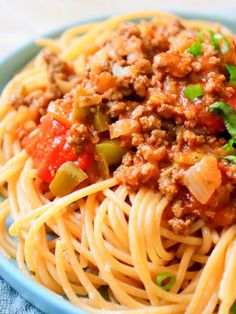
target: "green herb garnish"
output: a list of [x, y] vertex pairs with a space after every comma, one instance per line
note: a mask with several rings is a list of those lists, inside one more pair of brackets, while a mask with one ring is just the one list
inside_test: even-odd
[[223, 146], [222, 149], [229, 154], [236, 154], [236, 148], [234, 146], [235, 142], [233, 138], [231, 138], [228, 142], [228, 143]]
[[156, 283], [158, 287], [162, 288], [163, 290], [168, 291], [173, 287], [176, 282], [176, 276], [168, 272], [164, 272], [164, 273], [159, 274], [156, 279]]
[[230, 154], [236, 154], [236, 149], [234, 148], [234, 144], [236, 144], [236, 114], [229, 104], [228, 104], [224, 102], [216, 102], [211, 105], [209, 109], [211, 113], [222, 116], [226, 128], [228, 132], [231, 136], [231, 138], [226, 145], [225, 144], [222, 148], [230, 155], [225, 157], [224, 158], [232, 163], [236, 163], [236, 155], [232, 155]]
[[195, 41], [190, 47], [187, 51], [189, 53], [196, 57], [200, 55], [200, 53], [201, 55], [203, 51], [202, 49], [202, 45], [200, 41], [198, 40], [199, 41]]
[[227, 64], [226, 67], [229, 73], [230, 77], [229, 83], [230, 82], [231, 83], [236, 83], [236, 66], [230, 65], [232, 64]]
[[236, 114], [229, 104], [228, 104], [224, 102], [214, 102], [210, 107], [210, 112], [216, 115], [219, 115], [223, 117], [225, 126], [227, 130], [231, 136], [234, 141], [236, 141]]
[[191, 101], [192, 101], [198, 97], [204, 95], [204, 91], [201, 86], [200, 84], [196, 84], [194, 85], [190, 85], [183, 90], [184, 95]]
[[230, 48], [230, 43], [228, 39], [225, 35], [221, 34], [214, 34], [213, 38], [214, 38], [213, 40], [215, 44], [217, 50], [219, 50], [223, 53], [225, 53], [229, 52]]
[[223, 158], [224, 159], [229, 161], [233, 164], [236, 164], [236, 155], [230, 155]]
[[211, 43], [214, 49], [222, 52], [223, 53], [227, 53], [230, 49], [230, 43], [228, 39], [225, 35], [218, 33], [214, 33], [214, 31], [209, 29], [205, 29], [201, 31], [200, 31], [198, 35], [198, 40], [201, 42], [205, 41], [203, 37], [205, 33], [208, 33], [210, 38]]

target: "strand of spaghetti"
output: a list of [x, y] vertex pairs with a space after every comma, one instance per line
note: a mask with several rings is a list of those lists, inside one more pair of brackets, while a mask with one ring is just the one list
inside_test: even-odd
[[44, 262], [44, 260], [40, 255], [36, 255], [38, 263], [36, 272], [41, 281], [42, 284], [50, 290], [56, 293], [61, 294], [62, 294], [63, 291], [60, 285], [57, 284], [51, 276]]
[[[111, 225], [109, 220], [109, 216], [105, 215], [104, 218], [102, 229], [103, 234], [104, 238], [105, 239], [112, 244], [118, 248], [119, 248], [127, 252], [129, 252], [129, 249], [126, 244], [123, 244], [123, 243], [120, 239], [116, 232], [115, 233]], [[109, 200], [108, 203], [109, 205]]]
[[55, 40], [50, 39], [46, 38], [41, 38], [36, 40], [37, 45], [38, 45], [49, 48], [52, 51], [57, 54], [59, 54], [61, 52], [61, 48], [58, 42]]
[[218, 314], [227, 314], [230, 312], [230, 308], [235, 300], [236, 298], [235, 282], [236, 270], [236, 240], [234, 240], [228, 249], [228, 257], [226, 262], [223, 276], [220, 287], [219, 294], [219, 298], [221, 301]]
[[158, 237], [157, 226], [155, 222], [156, 215], [156, 210], [157, 206], [160, 201], [161, 197], [161, 194], [154, 194], [153, 197], [153, 201], [147, 206], [145, 219], [145, 223], [144, 227], [146, 240], [146, 247], [147, 253], [151, 261], [155, 264], [159, 265], [163, 265], [164, 261], [158, 256], [156, 251], [155, 248], [155, 244], [157, 240]]
[[[117, 259], [125, 263], [126, 264], [133, 266], [133, 262], [132, 258], [129, 253], [123, 251], [110, 243], [111, 242], [105, 241], [105, 245], [108, 250], [109, 250], [110, 254], [116, 258]], [[172, 267], [170, 266], [169, 265], [167, 269], [165, 266], [160, 266], [153, 264], [149, 262], [148, 265], [148, 267], [152, 277], [154, 278], [158, 273], [167, 271], [167, 270], [172, 272], [172, 273], [176, 274], [178, 272]], [[130, 271], [126, 274], [134, 278], [138, 278], [136, 274], [136, 277], [134, 271]], [[120, 269], [124, 271], [124, 269], [122, 268]], [[130, 270], [132, 269], [134, 268], [130, 268]]]
[[15, 155], [19, 154], [22, 150], [22, 148], [19, 140], [15, 140], [13, 144], [13, 148], [14, 154]]
[[208, 253], [211, 248], [212, 243], [212, 239], [210, 230], [207, 226], [203, 226], [201, 230], [202, 232], [202, 244], [200, 248], [199, 248], [197, 252], [204, 255], [204, 254]]
[[128, 236], [128, 226], [126, 221], [121, 210], [116, 210], [117, 206], [111, 201], [109, 201], [108, 204], [108, 216], [109, 222], [113, 231], [119, 239], [119, 240], [127, 250], [129, 249]]
[[65, 47], [68, 46], [69, 42], [76, 36], [82, 35], [82, 34], [86, 33], [97, 25], [98, 25], [98, 22], [94, 22], [96, 23], [90, 23], [73, 27], [65, 31], [60, 38], [60, 40], [61, 44]]
[[20, 182], [22, 191], [29, 202], [31, 207], [30, 211], [43, 205], [42, 202], [34, 185], [34, 180], [36, 176], [35, 171], [32, 171], [32, 168], [33, 164], [31, 159], [28, 159], [25, 163], [25, 165], [21, 173], [20, 178]]
[[[209, 314], [214, 313], [214, 311], [217, 305], [218, 301], [218, 290], [216, 290], [212, 295], [207, 304], [205, 308], [201, 313], [202, 314]], [[226, 313], [229, 314], [229, 312]]]
[[125, 202], [119, 198], [116, 194], [116, 193], [113, 192], [109, 189], [108, 189], [103, 192], [105, 196], [109, 199], [117, 206], [122, 210], [123, 210], [126, 215], [129, 215], [131, 207]]
[[40, 259], [43, 262], [39, 263], [44, 267], [42, 267], [43, 281], [46, 282], [45, 286], [49, 287], [49, 289], [55, 291], [53, 292], [59, 293], [61, 294], [63, 290], [62, 289], [60, 285], [58, 285], [58, 284], [50, 274], [48, 271], [47, 265], [47, 261], [42, 254], [40, 254], [41, 251], [49, 251], [48, 248], [47, 236], [45, 228], [45, 226], [41, 227], [41, 228], [39, 232], [38, 239], [38, 246], [40, 246], [39, 255], [39, 258], [38, 263]]
[[13, 110], [9, 112], [0, 123], [0, 140], [4, 139], [3, 138], [4, 133], [6, 130], [6, 129], [11, 122], [14, 121], [14, 119], [13, 121], [15, 114], [16, 116], [16, 112], [17, 111]]
[[10, 259], [11, 257], [8, 252], [4, 247], [0, 245], [0, 252], [5, 258]]
[[24, 259], [24, 240], [22, 236], [23, 235], [19, 235], [18, 237], [19, 241], [17, 248], [16, 258], [18, 266], [21, 272], [26, 275], [30, 276], [30, 274], [25, 264]]
[[9, 104], [9, 99], [11, 99], [11, 96], [14, 95], [14, 90], [15, 92], [19, 91], [19, 86], [22, 86], [22, 83], [26, 78], [33, 77], [33, 76], [43, 72], [46, 69], [43, 67], [37, 67], [35, 68], [30, 68], [28, 71], [27, 69], [22, 71], [13, 78], [5, 87], [1, 95], [0, 102], [0, 119], [2, 119], [6, 115], [9, 110], [12, 110], [12, 108]]
[[[136, 271], [135, 272], [134, 268], [120, 262], [114, 258], [113, 257], [112, 255], [107, 255], [107, 260], [105, 261], [109, 261], [109, 264], [113, 265], [113, 268], [116, 269], [127, 276], [134, 279], [138, 279], [138, 277]], [[104, 224], [102, 229], [104, 237], [106, 238], [106, 240], [114, 246], [121, 249], [120, 243], [114, 242], [114, 237], [111, 230], [111, 234], [109, 239], [107, 236], [106, 229], [104, 228]], [[158, 271], [158, 267], [159, 266], [150, 264], [150, 268], [150, 271], [152, 271], [156, 273]], [[89, 201], [90, 201], [89, 197], [88, 200]], [[90, 235], [89, 233], [87, 236]], [[153, 267], [151, 267], [151, 266], [155, 266]]]
[[196, 237], [190, 236], [184, 236], [176, 234], [169, 230], [165, 228], [161, 227], [161, 236], [174, 240], [177, 242], [178, 242], [191, 245], [200, 246], [201, 246], [202, 242], [202, 239]]
[[184, 310], [184, 305], [164, 305], [166, 306], [162, 306], [152, 307], [154, 306], [145, 307], [145, 313], [143, 309], [128, 310], [124, 310], [116, 311], [118, 310], [108, 311], [100, 310], [99, 312], [95, 310], [91, 309], [90, 308], [90, 313], [101, 314], [144, 314], [179, 314], [181, 313], [182, 314]]
[[189, 229], [189, 232], [187, 233], [192, 234], [201, 229], [204, 225], [204, 221], [200, 220], [198, 220], [192, 224]]
[[192, 259], [192, 261], [199, 262], [197, 263], [205, 264], [207, 262], [208, 258], [208, 256], [206, 255], [195, 254], [197, 253], [193, 254]]
[[155, 241], [156, 246], [155, 248], [158, 255], [163, 261], [168, 261], [172, 259], [173, 258], [173, 254], [166, 251], [162, 243], [161, 234], [161, 218], [164, 210], [168, 203], [168, 202], [166, 198], [162, 198], [162, 199], [156, 208], [156, 216], [155, 223], [157, 227], [157, 233]]
[[16, 176], [14, 177], [12, 177], [8, 182], [9, 200], [10, 208], [11, 212], [11, 216], [13, 219], [14, 222], [18, 217], [19, 213], [19, 209], [16, 192], [16, 186], [18, 179], [18, 177]]
[[73, 46], [73, 50], [66, 50], [62, 55], [63, 60], [71, 61], [77, 57], [79, 53], [82, 53], [86, 46], [90, 43], [95, 41], [101, 31], [111, 29], [113, 29], [119, 26], [123, 21], [127, 20], [138, 19], [156, 17], [161, 17], [163, 18], [164, 16], [172, 19], [175, 18], [171, 15], [167, 14], [161, 14], [156, 12], [149, 11], [145, 12], [138, 12], [111, 18], [108, 20], [99, 24], [90, 31], [80, 38], [80, 40], [74, 48]]
[[5, 157], [3, 151], [4, 150], [0, 150], [0, 167], [2, 165], [6, 162]]
[[[139, 298], [138, 302], [142, 302], [145, 300], [148, 300], [148, 297], [146, 291], [140, 288], [138, 288], [133, 285], [132, 286], [132, 282], [129, 284], [126, 283], [123, 278], [119, 279], [118, 279], [120, 283], [128, 294], [135, 297], [136, 298], [134, 299]], [[148, 305], [147, 303], [144, 304]], [[144, 300], [140, 300], [143, 299], [145, 299]]]
[[90, 248], [93, 253], [94, 257], [96, 256], [97, 265], [101, 274], [104, 279], [108, 284], [117, 300], [121, 303], [129, 307], [136, 308], [140, 308], [141, 304], [139, 303], [130, 296], [121, 285], [115, 278], [112, 272], [113, 268], [117, 270], [114, 266], [113, 260], [109, 254], [105, 247], [102, 233], [102, 229], [103, 221], [107, 211], [107, 202], [106, 198], [98, 208], [95, 216], [94, 223], [94, 230], [91, 230], [92, 225], [91, 216], [91, 209], [87, 207], [86, 218], [87, 235], [89, 231], [88, 227], [92, 233], [89, 239]]
[[[76, 283], [76, 282], [80, 283], [80, 279], [79, 281], [76, 275], [68, 261], [64, 260], [65, 265], [65, 269], [68, 277], [70, 281]], [[45, 251], [41, 251], [40, 253], [47, 261], [51, 266], [56, 265], [55, 256], [52, 252], [48, 251], [44, 252]], [[96, 275], [90, 273], [86, 273], [87, 276], [95, 286], [105, 285], [105, 283], [101, 278]], [[72, 241], [73, 243], [73, 238]]]
[[6, 250], [11, 257], [14, 258], [16, 257], [16, 249], [17, 245], [16, 244], [8, 235], [6, 228], [6, 220], [9, 215], [10, 211], [10, 209], [8, 205], [5, 209], [1, 209], [0, 214], [0, 228], [1, 236], [0, 234], [1, 240], [1, 244]]
[[[142, 281], [146, 281], [146, 285], [149, 284], [148, 289], [152, 289], [158, 297], [172, 302], [179, 303], [187, 303], [191, 297], [191, 295], [186, 295], [182, 296], [170, 293], [163, 290], [156, 285], [154, 283], [150, 277], [149, 272], [142, 266], [148, 262], [146, 260], [140, 252], [140, 244], [141, 238], [137, 237], [137, 233], [135, 233], [135, 226], [139, 209], [139, 205], [141, 200], [145, 195], [145, 193], [143, 194], [139, 191], [134, 199], [134, 203], [131, 210], [129, 222], [129, 232], [130, 248], [133, 261], [134, 261], [135, 269], [139, 271], [139, 275]], [[157, 206], [164, 207], [167, 205], [167, 201], [164, 197]], [[146, 189], [141, 189], [142, 193]], [[146, 290], [148, 288], [145, 286]]]
[[98, 192], [111, 187], [117, 185], [117, 181], [113, 178], [104, 181], [98, 182], [79, 190], [59, 199], [57, 199], [50, 203], [42, 206], [34, 210], [30, 213], [26, 215], [19, 220], [13, 223], [10, 228], [9, 231], [12, 236], [17, 236], [22, 226], [27, 222], [40, 216], [39, 220], [37, 222], [31, 232], [32, 234], [36, 233], [38, 228], [55, 214], [70, 204], [76, 201], [89, 195], [94, 194]]
[[2, 150], [5, 158], [5, 162], [11, 158], [13, 157], [13, 136], [9, 133], [6, 132], [3, 137], [3, 139]]
[[[88, 249], [88, 242], [87, 240], [85, 226], [84, 222], [83, 220], [82, 229], [81, 240], [81, 244], [84, 248]], [[88, 259], [86, 259], [84, 255], [80, 255], [80, 263], [82, 268], [87, 268], [88, 266]], [[83, 219], [84, 221], [84, 216]]]
[[[209, 302], [214, 294], [218, 294], [219, 287], [220, 281], [222, 277], [223, 269], [223, 264], [221, 263], [220, 262], [217, 269], [214, 273], [208, 282], [204, 289], [202, 297], [201, 302], [194, 310], [194, 314], [201, 314], [206, 311], [207, 313], [212, 314], [214, 313], [214, 308], [210, 307], [212, 306], [209, 307]], [[208, 308], [208, 310], [210, 309], [212, 311], [207, 311]], [[195, 294], [197, 289], [196, 287]], [[211, 300], [214, 301], [214, 300], [215, 299]]]
[[211, 254], [205, 266], [200, 279], [194, 295], [188, 307], [187, 306], [186, 314], [195, 314], [200, 313], [199, 305], [201, 301], [202, 305], [203, 302], [203, 296], [207, 289], [206, 288], [209, 283], [212, 279], [212, 275], [216, 273], [216, 269], [218, 273], [221, 267], [220, 263], [223, 263], [224, 258], [225, 250], [227, 246], [232, 241], [235, 236], [236, 232], [236, 226], [234, 225], [227, 230], [218, 243]]
[[35, 241], [35, 237], [37, 234], [37, 232], [43, 224], [62, 210], [75, 201], [86, 196], [90, 194], [94, 194], [99, 191], [104, 189], [104, 188], [113, 186], [117, 184], [116, 179], [108, 179], [108, 180], [97, 183], [74, 192], [62, 198], [57, 199], [49, 205], [47, 204], [42, 206], [41, 209], [45, 207], [49, 209], [41, 215], [34, 223], [31, 227], [27, 235], [25, 242], [25, 256], [27, 260], [28, 267], [32, 270], [35, 268], [34, 261], [33, 249]]
[[[63, 259], [63, 246], [62, 241], [58, 240], [57, 239], [56, 246], [55, 254], [56, 258], [56, 266], [58, 277], [63, 288], [63, 289], [68, 297], [69, 294], [71, 299], [72, 298], [73, 299], [73, 303], [78, 306], [82, 309], [86, 310], [91, 311], [91, 308], [83, 302], [79, 302], [77, 297], [74, 293], [73, 289], [69, 282], [65, 271]], [[94, 310], [95, 312], [96, 314], [96, 310]]]
[[[125, 283], [130, 286], [143, 289], [143, 287], [140, 287], [140, 279], [136, 280], [132, 278], [127, 277], [125, 274], [118, 271], [113, 267], [112, 269], [114, 277], [122, 283], [120, 284]], [[130, 291], [130, 288], [129, 289]]]
[[0, 168], [1, 174], [0, 180], [0, 184], [1, 184], [8, 180], [17, 174], [23, 167], [25, 162], [28, 157], [26, 154], [27, 153], [23, 150], [22, 152], [17, 155], [13, 157], [5, 163], [5, 165]]
[[[130, 250], [131, 254], [134, 264], [135, 269], [143, 284], [147, 293], [149, 298], [152, 305], [159, 305], [159, 299], [153, 286], [155, 286], [153, 282], [148, 268], [147, 259], [146, 245], [145, 241], [145, 237], [141, 234], [144, 229], [145, 216], [145, 212], [147, 205], [155, 199], [153, 195], [152, 191], [147, 191], [145, 188], [140, 189], [135, 198], [134, 203], [132, 203], [132, 207], [129, 219], [129, 230]], [[160, 199], [159, 195], [157, 193], [157, 198]]]
[[188, 246], [186, 244], [180, 243], [180, 246], [179, 244], [177, 251], [176, 249], [175, 255], [177, 258], [181, 259], [185, 251]]
[[[113, 231], [109, 225], [108, 224], [104, 224], [103, 227], [103, 234], [105, 239], [110, 243], [118, 248], [122, 249], [123, 251], [127, 252], [129, 251], [126, 246], [124, 246], [117, 236]], [[106, 219], [108, 217], [105, 217], [105, 221]]]
[[3, 251], [7, 252], [7, 256], [8, 254], [10, 258], [11, 257], [15, 258], [16, 252], [16, 247], [10, 244], [6, 239], [4, 235], [4, 234], [6, 231], [5, 223], [6, 219], [9, 214], [10, 209], [9, 208], [9, 202], [7, 198], [6, 200], [1, 203], [0, 210], [0, 245]]
[[198, 283], [199, 279], [201, 275], [201, 271], [202, 270], [198, 271], [194, 278], [191, 281], [185, 289], [184, 289], [179, 293], [184, 294], [194, 293], [195, 290]]
[[[75, 255], [74, 250], [71, 244], [70, 235], [68, 231], [66, 229], [63, 223], [63, 220], [59, 214], [58, 215], [58, 227], [59, 225], [60, 234], [70, 261], [72, 267], [78, 278], [81, 282], [85, 289], [87, 290], [89, 299], [93, 300], [94, 302], [98, 304], [100, 308], [109, 309], [111, 308], [109, 302], [105, 301], [104, 299], [96, 289], [86, 275], [86, 274], [83, 270], [78, 260]], [[72, 299], [75, 300], [76, 296], [69, 296], [74, 298]]]
[[176, 278], [176, 282], [172, 289], [170, 291], [173, 293], [178, 293], [182, 285], [187, 269], [188, 269], [191, 258], [196, 248], [191, 246], [188, 246], [184, 252], [180, 264], [177, 274]]
[[44, 69], [44, 72], [37, 74], [37, 75], [26, 78], [23, 82], [24, 86], [26, 87], [28, 92], [31, 92], [38, 89], [39, 88], [46, 87], [48, 84], [48, 79], [46, 71]]
[[220, 238], [219, 234], [218, 234], [217, 230], [211, 230], [211, 235], [213, 244], [215, 245], [219, 242]]
[[2, 226], [2, 234], [6, 242], [9, 246], [15, 250], [17, 246], [16, 242], [12, 240], [12, 239], [9, 235], [7, 231], [7, 227], [6, 220], [8, 217], [10, 213], [10, 203], [8, 198], [7, 197], [0, 205], [0, 213], [2, 216], [1, 222]]
[[[47, 265], [47, 267], [48, 271], [53, 279], [61, 286], [60, 280], [59, 280], [56, 268], [56, 266], [48, 262]], [[80, 295], [81, 296], [87, 296], [87, 291], [81, 286], [74, 283], [71, 283], [71, 286], [75, 293]], [[62, 294], [65, 294], [63, 288], [62, 290]]]
[[[80, 204], [79, 203], [80, 212], [80, 216], [74, 217], [76, 216], [72, 215], [69, 216], [70, 222], [72, 222], [74, 226], [77, 226], [78, 224], [78, 220], [80, 223], [80, 234], [77, 235], [79, 236], [75, 236], [75, 233], [72, 231], [73, 230], [66, 225], [68, 231], [69, 229], [73, 239], [75, 237], [79, 239], [78, 243], [80, 243], [82, 248], [83, 246], [88, 252], [88, 242], [86, 234], [85, 225], [84, 220], [85, 222], [85, 204], [84, 202]], [[82, 268], [87, 268], [89, 263], [89, 259], [83, 254], [80, 254], [79, 259], [80, 259], [80, 263]], [[90, 255], [91, 257], [92, 259], [92, 255]], [[74, 245], [73, 248], [75, 249]]]
[[[25, 194], [22, 190], [21, 181], [22, 173], [21, 171], [20, 178], [17, 183], [16, 187], [16, 191], [17, 201], [19, 205], [19, 211], [21, 216], [23, 216], [27, 214], [29, 212], [31, 212], [32, 208], [30, 203], [28, 199], [27, 198], [27, 193], [25, 196]], [[30, 224], [23, 226], [28, 228], [28, 227], [28, 226]]]

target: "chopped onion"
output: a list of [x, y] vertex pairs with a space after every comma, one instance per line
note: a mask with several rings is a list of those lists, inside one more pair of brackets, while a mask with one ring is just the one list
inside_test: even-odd
[[65, 94], [71, 91], [73, 87], [73, 83], [71, 82], [67, 82], [69, 81], [62, 80], [58, 78], [55, 79], [56, 83], [56, 84], [62, 92], [64, 94]]
[[127, 76], [131, 74], [130, 67], [131, 66], [122, 67], [117, 64], [114, 64], [113, 69], [112, 67], [112, 72], [113, 76], [119, 77], [123, 76]]
[[110, 134], [110, 138], [112, 139], [117, 138], [123, 135], [126, 135], [138, 130], [139, 126], [139, 124], [136, 120], [126, 119], [121, 119], [112, 124], [109, 128]]
[[202, 160], [197, 163], [186, 171], [185, 171], [183, 180], [184, 184], [188, 189], [191, 193], [200, 203], [205, 204], [208, 202], [212, 195], [215, 191], [221, 184], [221, 173], [217, 166], [217, 161], [215, 157], [209, 155], [203, 157]]

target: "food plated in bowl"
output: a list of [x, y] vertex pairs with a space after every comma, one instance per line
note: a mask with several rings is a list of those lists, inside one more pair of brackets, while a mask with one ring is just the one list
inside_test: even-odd
[[227, 29], [217, 24], [185, 21], [171, 15], [156, 13], [116, 17], [103, 22], [89, 24], [66, 30], [58, 40], [43, 39], [38, 42], [47, 47], [5, 87], [1, 99], [2, 161], [1, 176], [1, 192], [6, 198], [1, 204], [3, 225], [7, 216], [14, 218], [8, 232], [19, 239], [17, 250], [4, 229], [0, 244], [4, 255], [16, 257], [20, 270], [51, 290], [63, 295], [80, 308], [92, 313], [219, 313], [228, 313], [235, 300], [233, 285], [235, 274], [235, 151], [235, 38]]

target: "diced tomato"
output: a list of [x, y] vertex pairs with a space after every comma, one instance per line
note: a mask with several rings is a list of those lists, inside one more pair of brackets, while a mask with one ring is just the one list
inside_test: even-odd
[[76, 161], [79, 167], [85, 170], [90, 166], [93, 160], [92, 154], [84, 152], [79, 155], [75, 154], [73, 150], [67, 141], [69, 134], [69, 129], [48, 115], [47, 115], [39, 126], [37, 131], [39, 131], [33, 135], [30, 135], [28, 138], [24, 139], [23, 144], [26, 148], [27, 153], [30, 155], [33, 160], [34, 164], [38, 171], [38, 175], [40, 179], [48, 183], [50, 183], [54, 176], [56, 171], [61, 165], [67, 161]]
[[72, 117], [73, 103], [71, 99], [64, 98], [66, 99], [59, 99], [55, 101], [50, 102], [50, 103], [47, 110], [50, 115], [55, 119], [57, 120], [62, 124], [68, 127], [70, 127], [72, 124]]
[[236, 113], [236, 94], [235, 94], [231, 97], [226, 99], [225, 102], [229, 104]]
[[204, 109], [198, 111], [196, 114], [199, 124], [208, 128], [209, 132], [213, 134], [217, 132], [224, 131], [225, 129], [224, 123], [222, 118], [213, 114], [209, 112]]
[[94, 154], [90, 151], [86, 151], [85, 149], [85, 151], [81, 153], [78, 157], [78, 161], [76, 163], [80, 169], [85, 170], [89, 168], [94, 160]]

